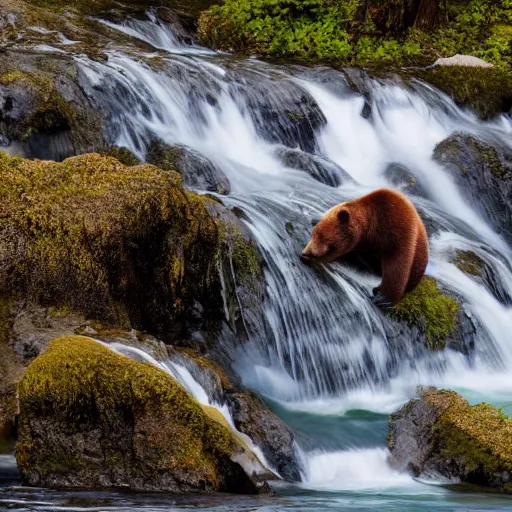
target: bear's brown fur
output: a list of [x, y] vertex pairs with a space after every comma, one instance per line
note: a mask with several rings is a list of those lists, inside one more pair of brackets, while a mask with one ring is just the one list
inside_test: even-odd
[[428, 237], [425, 227], [414, 206], [404, 195], [389, 189], [380, 189], [360, 198], [340, 204], [328, 210], [313, 229], [311, 239], [300, 257], [305, 261], [330, 262], [352, 253], [366, 254], [381, 261], [382, 285], [373, 292], [378, 292], [375, 302], [380, 305], [395, 304], [408, 292], [417, 286], [424, 274], [428, 260]]

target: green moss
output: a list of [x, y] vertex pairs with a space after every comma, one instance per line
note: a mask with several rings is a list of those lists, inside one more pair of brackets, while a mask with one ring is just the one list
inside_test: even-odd
[[512, 445], [510, 441], [512, 434], [512, 420], [499, 409], [484, 403], [470, 407], [468, 402], [456, 393], [451, 391], [428, 391], [423, 396], [428, 402], [443, 412], [435, 427], [436, 432], [440, 439], [443, 456], [447, 459], [456, 461], [464, 473], [474, 473], [491, 475], [494, 473], [506, 471], [512, 474]]
[[133, 166], [141, 164], [141, 160], [135, 155], [127, 148], [123, 147], [114, 146], [109, 148], [103, 153], [105, 156], [109, 156], [115, 158], [125, 166]]
[[179, 169], [179, 163], [183, 156], [183, 147], [179, 146], [172, 146], [159, 141], [154, 141], [148, 149], [147, 157], [147, 161], [152, 164], [155, 165], [164, 170], [170, 171]]
[[461, 271], [467, 274], [475, 276], [481, 276], [483, 271], [485, 267], [485, 262], [475, 253], [471, 251], [456, 250], [456, 257], [453, 262]]
[[459, 304], [452, 298], [442, 293], [439, 289], [435, 280], [425, 276], [418, 286], [390, 310], [390, 315], [395, 319], [424, 328], [428, 347], [435, 350], [445, 348], [447, 341], [457, 325], [456, 316], [459, 310]]
[[[199, 471], [207, 481], [217, 482], [216, 456], [231, 455], [235, 442], [230, 432], [208, 417], [197, 402], [187, 395], [186, 391], [167, 374], [148, 364], [137, 362], [115, 353], [99, 343], [84, 337], [72, 336], [52, 341], [46, 351], [29, 366], [19, 386], [22, 422], [32, 417], [40, 419], [50, 418], [68, 432], [79, 432], [97, 424], [109, 425], [113, 428], [132, 416], [137, 424], [143, 418], [148, 418], [145, 423], [146, 433], [153, 440], [161, 439], [163, 434], [169, 435], [167, 444], [162, 446], [157, 460], [147, 462], [184, 471], [190, 470]], [[74, 454], [59, 454], [59, 446], [49, 460], [47, 454], [34, 450], [29, 432], [22, 428], [22, 435], [17, 446], [16, 455], [22, 472], [35, 467], [47, 474], [63, 471], [80, 472], [88, 465], [87, 458]], [[105, 461], [112, 466], [120, 455], [111, 449]], [[171, 439], [180, 439], [175, 444]]]

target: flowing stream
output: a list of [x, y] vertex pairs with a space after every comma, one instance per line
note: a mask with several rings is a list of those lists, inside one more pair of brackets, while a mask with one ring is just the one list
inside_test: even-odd
[[[263, 324], [252, 326], [250, 339], [241, 346], [229, 346], [242, 381], [265, 398], [275, 411], [305, 439], [299, 446], [304, 481], [298, 486], [276, 486], [281, 497], [270, 500], [187, 500], [170, 505], [155, 497], [101, 497], [117, 510], [203, 508], [210, 510], [451, 510], [504, 509], [511, 502], [496, 496], [461, 494], [415, 480], [388, 467], [385, 443], [387, 415], [413, 396], [417, 384], [442, 386], [457, 390], [474, 403], [484, 400], [499, 405], [512, 414], [512, 311], [479, 282], [459, 270], [452, 262], [456, 250], [473, 250], [492, 268], [506, 293], [512, 296], [512, 251], [432, 157], [435, 146], [454, 132], [464, 131], [512, 150], [512, 122], [506, 117], [483, 123], [471, 112], [458, 109], [448, 97], [421, 83], [408, 88], [398, 82], [372, 80], [355, 70], [340, 72], [325, 68], [278, 67], [252, 59], [241, 60], [183, 43], [151, 13], [148, 19], [108, 25], [152, 45], [156, 52], [137, 55], [119, 48], [108, 51], [108, 61], [94, 61], [78, 54], [82, 85], [94, 104], [109, 113], [105, 128], [111, 143], [127, 147], [144, 159], [153, 140], [187, 146], [222, 171], [230, 184], [230, 194], [220, 197], [227, 206], [240, 208], [264, 258], [267, 292]], [[459, 297], [477, 335], [470, 357], [452, 349], [434, 353], [419, 345], [371, 304], [369, 296], [379, 280], [336, 263], [317, 269], [303, 265], [297, 257], [309, 236], [312, 220], [335, 204], [364, 194], [381, 186], [395, 187], [388, 172], [392, 166], [403, 165], [415, 176], [423, 194], [409, 196], [421, 212], [439, 228], [430, 238], [431, 256], [427, 272]], [[47, 492], [38, 497], [36, 509], [50, 510]], [[68, 509], [65, 494], [51, 505]], [[365, 93], [355, 92], [349, 78]]]

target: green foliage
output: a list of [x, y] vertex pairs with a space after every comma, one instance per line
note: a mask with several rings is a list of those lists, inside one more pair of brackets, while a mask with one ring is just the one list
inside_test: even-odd
[[468, 2], [457, 0], [448, 1], [446, 9], [441, 9], [434, 29], [427, 33], [418, 29], [421, 23], [406, 24], [407, 4], [401, 0], [388, 3], [377, 0], [346, 0], [342, 2], [331, 0], [225, 0], [224, 4], [214, 6], [200, 15], [199, 32], [203, 43], [217, 48], [244, 53], [253, 52], [282, 58], [362, 64], [390, 63], [401, 64], [432, 62], [439, 57], [451, 56], [456, 53], [467, 53], [482, 58], [502, 67], [510, 66], [512, 58], [512, 0], [472, 0]]
[[447, 340], [453, 332], [456, 326], [456, 315], [459, 310], [459, 304], [452, 298], [440, 292], [435, 280], [425, 276], [420, 283], [413, 291], [409, 293], [396, 305], [390, 310], [390, 315], [396, 319], [424, 328], [428, 346], [432, 349], [440, 349], [445, 348]]

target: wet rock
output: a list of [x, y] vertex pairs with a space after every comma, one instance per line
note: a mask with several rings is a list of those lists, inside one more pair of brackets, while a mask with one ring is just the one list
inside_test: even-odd
[[466, 198], [481, 214], [507, 241], [512, 242], [512, 153], [497, 146], [492, 146], [467, 134], [459, 133], [453, 135], [439, 144], [434, 150], [434, 158], [445, 167], [455, 181], [460, 191]]
[[271, 467], [279, 473], [280, 477], [287, 481], [296, 482], [301, 481], [300, 466], [295, 449], [295, 437], [293, 431], [265, 405], [263, 401], [253, 393], [239, 385], [234, 376], [230, 378], [226, 373], [213, 359], [208, 356], [201, 355], [192, 350], [177, 351], [169, 348], [171, 358], [188, 369], [196, 381], [200, 383], [208, 394], [211, 400], [228, 406], [236, 428], [251, 439], [253, 443], [261, 449]]
[[230, 92], [235, 101], [244, 103], [241, 107], [251, 117], [259, 135], [266, 141], [287, 146], [291, 148], [299, 148], [312, 154], [316, 148], [316, 133], [327, 122], [320, 108], [309, 93], [292, 82], [260, 74], [242, 73], [238, 72], [230, 79]]
[[60, 55], [45, 55], [45, 66], [41, 66], [41, 61], [32, 53], [8, 51], [0, 55], [0, 133], [9, 140], [20, 143], [22, 152], [26, 156], [59, 161], [71, 156], [100, 149], [104, 146], [104, 141], [99, 114], [94, 111], [75, 78], [76, 66], [72, 58]]
[[481, 119], [489, 119], [502, 114], [508, 113], [512, 107], [512, 72], [505, 68], [479, 68], [459, 66], [438, 66], [422, 69], [403, 69], [398, 71], [399, 75], [403, 78], [415, 89], [416, 81], [420, 80], [435, 87], [451, 97], [458, 106], [465, 108], [471, 108]]
[[20, 400], [19, 436], [16, 448], [16, 456], [24, 484], [33, 486], [102, 488], [123, 486], [135, 490], [183, 492], [206, 492], [217, 491], [254, 494], [258, 489], [238, 461], [248, 456], [247, 450], [223, 423], [211, 418], [209, 412], [201, 408], [170, 375], [150, 365], [137, 362], [117, 354], [90, 338], [76, 336], [53, 340], [47, 350], [29, 366], [19, 386]]
[[460, 270], [469, 275], [474, 279], [483, 285], [493, 294], [496, 299], [506, 306], [512, 305], [512, 298], [503, 285], [499, 277], [493, 267], [473, 251], [456, 250], [454, 257], [453, 262]]
[[512, 454], [510, 440], [512, 429], [512, 420], [497, 409], [487, 404], [469, 406], [468, 402], [453, 391], [439, 391], [434, 388], [423, 388], [418, 391], [418, 395], [399, 410], [390, 416], [389, 426], [388, 445], [391, 453], [390, 462], [394, 468], [425, 479], [441, 480], [447, 483], [455, 483], [462, 482], [481, 486], [483, 490], [507, 493], [512, 492], [510, 481], [512, 473]]
[[190, 148], [180, 145], [170, 146], [160, 141], [156, 141], [151, 144], [148, 150], [146, 158], [149, 163], [156, 165], [165, 170], [174, 170], [178, 172], [182, 175], [184, 184], [188, 187], [195, 190], [215, 192], [221, 194], [229, 194], [230, 190], [230, 185], [229, 181], [221, 169], [214, 165], [205, 157]]
[[318, 181], [332, 187], [337, 187], [352, 180], [349, 174], [340, 167], [334, 163], [324, 159], [319, 156], [310, 154], [300, 150], [285, 148], [276, 149], [276, 154], [283, 164], [288, 167], [305, 171], [312, 177]]
[[427, 197], [427, 195], [415, 176], [403, 165], [396, 163], [390, 163], [384, 172], [385, 178], [389, 180], [391, 184], [400, 189], [404, 193], [409, 195], [410, 194], [422, 197]]

